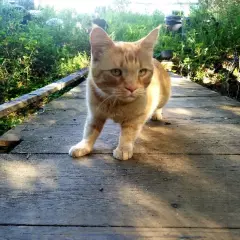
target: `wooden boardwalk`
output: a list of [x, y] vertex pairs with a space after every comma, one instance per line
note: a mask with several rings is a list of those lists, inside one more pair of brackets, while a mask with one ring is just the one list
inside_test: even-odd
[[146, 125], [137, 142], [133, 159], [128, 161], [118, 161], [112, 158], [112, 151], [117, 143], [119, 127], [109, 120], [96, 144], [94, 153], [78, 160], [71, 159], [67, 153], [71, 145], [80, 140], [86, 115], [84, 82], [59, 98], [46, 105], [43, 112], [31, 117], [23, 124], [8, 132], [8, 136], [21, 136], [22, 141], [8, 154], [0, 154], [0, 240], [55, 239], [59, 240], [82, 239], [101, 240], [143, 239], [182, 240], [188, 239], [221, 240], [240, 240], [240, 103], [211, 91], [176, 75], [172, 74], [173, 95], [164, 112], [165, 123], [150, 122]]

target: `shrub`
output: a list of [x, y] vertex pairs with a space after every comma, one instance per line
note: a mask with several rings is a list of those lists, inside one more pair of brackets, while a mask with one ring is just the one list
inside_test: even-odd
[[[227, 61], [236, 67], [236, 60], [240, 53], [240, 4], [233, 0], [229, 0], [227, 1], [201, 1], [198, 8], [192, 9], [190, 17], [191, 21], [190, 25], [185, 27], [186, 29], [186, 36], [183, 46], [191, 51], [187, 53], [183, 52], [179, 53], [180, 65], [181, 69], [186, 71], [189, 66], [190, 72], [194, 80], [202, 82], [203, 78], [210, 77], [208, 69], [214, 71], [214, 75], [213, 84], [215, 80], [220, 81], [227, 81], [229, 76], [233, 73], [229, 72], [226, 76], [226, 69], [224, 69], [224, 62]], [[237, 77], [236, 72], [235, 70], [235, 77]]]
[[[153, 14], [141, 14], [127, 11], [128, 0], [116, 0], [113, 8], [101, 7], [96, 10], [98, 15], [106, 20], [109, 26], [107, 31], [115, 41], [137, 41], [161, 24], [160, 36], [155, 48], [155, 57], [158, 57], [162, 50], [174, 50], [174, 57], [175, 69], [183, 74], [189, 74], [196, 81], [201, 81], [209, 78], [212, 83], [228, 81], [230, 79], [236, 79], [240, 77], [238, 64], [240, 51], [240, 8], [238, 0], [215, 0], [211, 1], [201, 0], [199, 6], [191, 9], [190, 21], [184, 23], [184, 34], [170, 32], [164, 26], [164, 14], [156, 10]], [[27, 24], [23, 24], [24, 11], [18, 11], [0, 3], [0, 103], [11, 99], [40, 87], [58, 78], [76, 70], [88, 64], [90, 50], [88, 33], [91, 26], [91, 15], [79, 14], [72, 10], [65, 10], [58, 13], [51, 8], [42, 9], [40, 15], [33, 17]], [[49, 19], [59, 19], [62, 24], [45, 24]], [[26, 0], [26, 5], [32, 1]]]
[[[86, 66], [87, 57], [86, 56], [89, 52], [88, 32], [85, 30], [89, 27], [84, 15], [80, 15], [72, 11], [63, 11], [59, 13], [54, 12], [53, 9], [48, 8], [42, 11], [41, 17], [34, 18], [26, 24], [22, 24], [24, 13], [13, 9], [5, 5], [0, 5], [0, 82], [0, 103], [10, 100], [18, 96], [43, 86], [61, 76], [65, 73], [78, 70], [82, 65]], [[52, 17], [56, 17], [63, 20], [63, 27], [46, 25], [46, 20]], [[80, 29], [78, 23], [81, 22], [81, 27]], [[79, 54], [84, 51], [86, 54]], [[82, 59], [83, 63], [80, 62]]]

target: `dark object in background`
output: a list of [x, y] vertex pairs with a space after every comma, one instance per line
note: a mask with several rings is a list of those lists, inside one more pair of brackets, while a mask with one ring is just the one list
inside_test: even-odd
[[30, 13], [26, 13], [23, 18], [23, 21], [20, 23], [26, 25], [28, 22], [32, 20], [32, 17]]
[[167, 27], [168, 30], [176, 32], [181, 32], [182, 30], [182, 17], [180, 16], [172, 15], [168, 15], [170, 16], [166, 16], [165, 19], [165, 23]]
[[94, 22], [92, 23], [98, 25], [100, 27], [106, 31], [107, 31], [108, 27], [108, 26], [107, 22], [103, 19], [99, 18], [95, 18], [95, 20], [94, 18], [92, 22]]
[[172, 26], [176, 24], [180, 24], [182, 23], [182, 19], [181, 16], [171, 15], [167, 16], [165, 18], [165, 24], [169, 26]]
[[160, 58], [163, 60], [170, 60], [173, 56], [173, 50], [163, 50], [162, 52], [161, 50]]
[[187, 47], [183, 47], [183, 52], [186, 54], [191, 54], [193, 51], [191, 48]]
[[173, 56], [173, 50], [164, 50], [159, 53], [154, 53], [154, 58], [155, 58], [160, 61], [163, 60], [171, 60]]

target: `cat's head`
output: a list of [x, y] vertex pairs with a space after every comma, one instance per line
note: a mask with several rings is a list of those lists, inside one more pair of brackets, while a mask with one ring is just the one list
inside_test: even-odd
[[150, 84], [153, 72], [153, 49], [158, 36], [159, 28], [156, 28], [145, 37], [136, 42], [113, 42], [104, 30], [99, 27], [94, 27], [90, 35], [91, 51], [91, 69], [92, 79], [100, 90], [102, 94], [108, 97], [112, 97], [125, 102], [131, 102], [141, 95], [145, 94], [147, 86]]

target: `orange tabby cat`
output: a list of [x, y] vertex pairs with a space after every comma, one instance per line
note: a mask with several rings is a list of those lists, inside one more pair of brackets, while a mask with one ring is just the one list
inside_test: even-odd
[[73, 157], [79, 157], [90, 153], [96, 140], [100, 133], [106, 120], [110, 118], [121, 125], [121, 133], [117, 147], [113, 152], [113, 156], [120, 160], [126, 160], [132, 157], [133, 153], [134, 142], [146, 121], [150, 118], [154, 120], [162, 120], [162, 108], [167, 102], [170, 96], [171, 88], [170, 78], [159, 62], [152, 58], [153, 54], [153, 49], [158, 36], [159, 28], [155, 29], [144, 38], [136, 42], [113, 42], [104, 30], [99, 27], [94, 27], [90, 35], [91, 51], [91, 64], [87, 81], [87, 100], [88, 114], [86, 122], [82, 141], [77, 144], [70, 149], [69, 154]]

